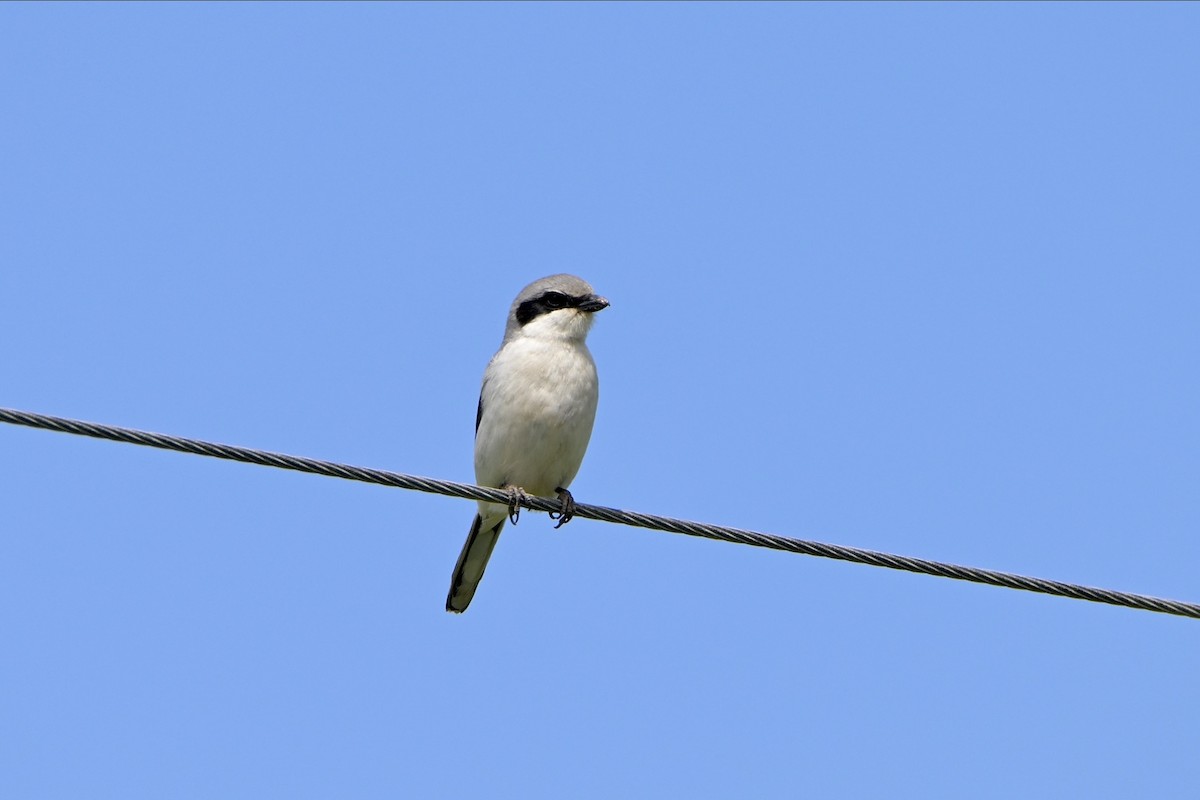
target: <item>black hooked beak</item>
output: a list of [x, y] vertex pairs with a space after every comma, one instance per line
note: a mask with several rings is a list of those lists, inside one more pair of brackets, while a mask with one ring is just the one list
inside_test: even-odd
[[597, 312], [611, 305], [608, 300], [600, 296], [592, 294], [588, 296], [579, 303], [577, 307], [583, 311], [591, 313]]

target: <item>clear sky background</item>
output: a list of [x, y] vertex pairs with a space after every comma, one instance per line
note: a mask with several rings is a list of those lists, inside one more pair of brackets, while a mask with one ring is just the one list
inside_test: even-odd
[[[477, 390], [513, 297], [526, 282], [557, 271], [579, 273], [612, 301], [590, 336], [603, 387], [593, 442], [573, 490], [589, 502], [1200, 602], [1200, 5], [1, 5], [0, 17], [0, 405], [469, 482]], [[0, 425], [0, 796], [13, 798], [414, 797], [1196, 797], [1200, 786], [1200, 622], [580, 520], [557, 532], [537, 513], [506, 530], [479, 595], [462, 618], [443, 612], [447, 581], [474, 512], [469, 502]]]

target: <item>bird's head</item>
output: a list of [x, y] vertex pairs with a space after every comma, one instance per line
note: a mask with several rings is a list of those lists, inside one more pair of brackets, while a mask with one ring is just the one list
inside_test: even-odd
[[526, 286], [517, 297], [511, 308], [506, 329], [506, 340], [517, 336], [574, 341], [583, 341], [591, 327], [593, 314], [607, 307], [610, 302], [596, 294], [588, 283], [573, 275], [559, 274], [540, 279]]

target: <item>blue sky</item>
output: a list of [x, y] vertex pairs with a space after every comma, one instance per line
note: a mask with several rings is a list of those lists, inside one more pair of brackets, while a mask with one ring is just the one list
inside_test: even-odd
[[[578, 500], [1193, 601], [1200, 601], [1200, 313], [1200, 5], [913, 5], [2, 5], [0, 16], [0, 277], [1, 405], [437, 477], [470, 481], [477, 386], [517, 290], [546, 273], [577, 272], [612, 301], [590, 337], [603, 388], [592, 446], [573, 488]], [[559, 532], [536, 513], [506, 531], [470, 612], [457, 618], [443, 612], [446, 585], [473, 512], [468, 502], [0, 425], [0, 795], [7, 797], [758, 797], [1194, 797], [1200, 778], [1200, 622], [577, 520]]]

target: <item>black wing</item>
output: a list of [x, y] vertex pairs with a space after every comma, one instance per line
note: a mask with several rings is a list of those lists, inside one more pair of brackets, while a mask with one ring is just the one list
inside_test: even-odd
[[481, 392], [478, 404], [476, 421], [475, 428], [476, 436], [477, 436], [480, 423], [482, 418], [483, 410], [483, 393], [481, 388]]

